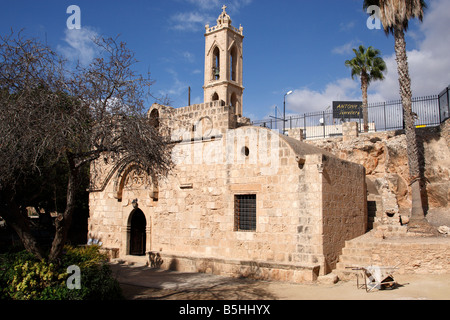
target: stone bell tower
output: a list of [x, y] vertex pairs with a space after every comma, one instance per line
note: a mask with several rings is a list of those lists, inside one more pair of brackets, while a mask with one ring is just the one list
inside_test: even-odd
[[217, 20], [217, 25], [213, 27], [206, 25], [205, 42], [205, 66], [204, 95], [204, 102], [220, 101], [225, 105], [234, 107], [237, 116], [242, 116], [243, 93], [244, 89], [243, 84], [243, 26], [238, 29], [231, 25], [231, 19], [226, 10], [227, 6], [222, 6], [222, 12]]

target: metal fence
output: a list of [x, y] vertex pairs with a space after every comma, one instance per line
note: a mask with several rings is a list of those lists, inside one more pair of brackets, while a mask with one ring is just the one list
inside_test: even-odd
[[[303, 139], [312, 139], [323, 138], [342, 135], [342, 122], [354, 121], [359, 123], [360, 132], [364, 131], [362, 112], [359, 119], [337, 119], [333, 117], [333, 109], [321, 112], [307, 113], [300, 115], [295, 115], [286, 117], [285, 129], [287, 134], [291, 134], [294, 129], [303, 129]], [[448, 118], [448, 113], [449, 87], [438, 95], [421, 97], [412, 99], [412, 109], [415, 114], [417, 127], [436, 126]], [[403, 111], [401, 100], [378, 103], [372, 103], [368, 105], [368, 110], [369, 132], [381, 131], [398, 130], [404, 128]], [[283, 119], [277, 118], [254, 121], [252, 125], [266, 127], [275, 130], [283, 131]]]

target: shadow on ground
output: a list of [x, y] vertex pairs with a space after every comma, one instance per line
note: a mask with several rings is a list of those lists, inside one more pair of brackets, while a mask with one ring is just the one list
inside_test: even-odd
[[124, 264], [112, 264], [111, 267], [114, 276], [118, 280], [123, 291], [124, 297], [128, 300], [274, 300], [278, 298], [268, 290], [269, 283], [262, 281], [254, 281], [247, 279], [225, 277], [207, 274], [185, 273], [170, 271], [164, 271], [150, 268], [146, 266], [131, 266]]
[[226, 277], [202, 273], [186, 273], [171, 271], [165, 271], [154, 269], [144, 266], [113, 263], [111, 267], [114, 275], [122, 287], [124, 296], [128, 300], [448, 300], [450, 296], [450, 274], [399, 274], [394, 276], [398, 284], [393, 290], [377, 290], [368, 292], [364, 289], [358, 289], [356, 278], [349, 281], [340, 281], [336, 284], [324, 284], [316, 283], [302, 284], [262, 281], [255, 281], [248, 279]]

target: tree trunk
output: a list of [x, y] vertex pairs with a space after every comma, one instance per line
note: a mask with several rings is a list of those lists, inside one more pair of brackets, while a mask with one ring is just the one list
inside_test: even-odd
[[26, 217], [23, 213], [10, 194], [4, 194], [6, 199], [3, 199], [5, 205], [1, 205], [0, 212], [1, 216], [5, 219], [6, 223], [16, 232], [25, 248], [29, 252], [33, 254], [36, 258], [40, 260], [44, 259], [44, 253], [30, 229], [30, 224]]
[[73, 160], [69, 158], [70, 170], [67, 189], [67, 197], [66, 208], [63, 214], [59, 214], [55, 220], [55, 235], [49, 256], [49, 261], [56, 261], [60, 256], [66, 243], [69, 229], [71, 224], [74, 211], [75, 207], [75, 200], [77, 183], [79, 176], [79, 169], [74, 166]]
[[367, 93], [368, 89], [368, 76], [366, 73], [362, 73], [361, 78], [361, 85], [363, 101], [362, 112], [363, 112], [364, 132], [368, 132], [369, 131], [368, 118], [368, 97]]
[[412, 206], [410, 221], [410, 225], [426, 222], [425, 215], [422, 202], [420, 180], [420, 173], [419, 152], [415, 127], [415, 120], [412, 111], [412, 103], [411, 82], [409, 74], [409, 70], [406, 51], [406, 46], [403, 29], [400, 27], [395, 30], [395, 48], [397, 65], [399, 77], [400, 92], [404, 113], [404, 118], [407, 148], [407, 153], [411, 188]]

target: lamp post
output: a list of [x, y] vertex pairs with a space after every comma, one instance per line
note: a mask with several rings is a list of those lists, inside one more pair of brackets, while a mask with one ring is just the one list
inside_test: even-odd
[[293, 91], [291, 91], [287, 92], [284, 96], [284, 100], [283, 117], [283, 136], [285, 133], [286, 116], [286, 96], [287, 96], [293, 93]]

